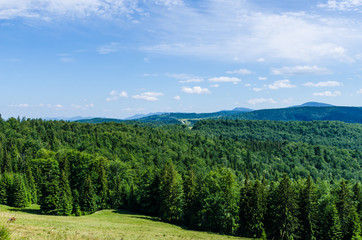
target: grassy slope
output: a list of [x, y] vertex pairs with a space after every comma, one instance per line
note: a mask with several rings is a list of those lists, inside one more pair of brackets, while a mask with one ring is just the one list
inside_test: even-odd
[[[140, 239], [144, 240], [151, 239], [216, 239], [220, 240], [225, 239], [246, 239], [194, 231], [185, 230], [178, 226], [173, 225], [152, 220], [151, 217], [135, 214], [126, 211], [106, 210], [100, 211], [88, 216], [74, 217], [52, 216], [39, 214], [39, 207], [35, 205], [25, 209], [21, 210], [2, 205], [0, 205], [0, 224], [7, 224], [12, 234], [12, 239], [106, 239]], [[11, 217], [16, 217], [16, 223], [5, 223]]]

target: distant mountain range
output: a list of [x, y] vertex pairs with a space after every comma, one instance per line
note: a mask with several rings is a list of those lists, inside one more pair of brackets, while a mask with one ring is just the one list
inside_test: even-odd
[[194, 122], [204, 119], [234, 119], [257, 120], [291, 121], [310, 121], [319, 120], [340, 121], [350, 123], [362, 123], [362, 107], [352, 107], [334, 106], [329, 104], [314, 102], [308, 102], [301, 105], [293, 106], [285, 108], [273, 109], [254, 110], [246, 108], [235, 108], [232, 110], [227, 110], [210, 113], [152, 113], [144, 115], [136, 115], [123, 120], [119, 119], [103, 118], [80, 119], [78, 122], [98, 123], [105, 122], [126, 122], [133, 121], [142, 123], [165, 124], [184, 124], [192, 126]]

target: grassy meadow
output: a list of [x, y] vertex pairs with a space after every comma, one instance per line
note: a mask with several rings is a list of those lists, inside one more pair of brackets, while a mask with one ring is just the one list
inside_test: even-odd
[[[186, 230], [181, 227], [157, 221], [148, 216], [140, 215], [125, 211], [111, 210], [103, 210], [90, 215], [78, 217], [68, 216], [53, 216], [40, 214], [39, 206], [35, 205], [24, 209], [19, 209], [6, 206], [0, 204], [0, 223], [7, 225], [11, 232], [11, 239], [83, 239], [115, 239], [119, 240], [124, 239], [150, 239], [213, 239], [217, 240], [230, 239], [247, 239], [202, 232]], [[16, 222], [10, 223], [6, 221], [11, 217], [16, 217]]]

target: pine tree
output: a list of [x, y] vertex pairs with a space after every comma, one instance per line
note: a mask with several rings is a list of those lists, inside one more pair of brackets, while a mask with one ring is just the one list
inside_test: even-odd
[[97, 209], [96, 200], [95, 196], [96, 197], [93, 185], [90, 176], [88, 176], [83, 184], [82, 191], [80, 195], [80, 207], [83, 212], [86, 213], [86, 214], [95, 212]]
[[352, 199], [352, 194], [345, 180], [342, 180], [336, 194], [337, 196], [336, 206], [338, 211], [340, 220], [341, 222], [342, 240], [349, 240], [353, 238], [357, 238], [360, 237], [360, 219], [355, 217], [359, 215], [357, 215], [356, 207]]
[[241, 236], [257, 238], [265, 239], [266, 235], [264, 227], [264, 215], [266, 211], [266, 207], [265, 190], [263, 186], [258, 179], [253, 184], [249, 182], [248, 178], [246, 178], [244, 185], [241, 190], [241, 195], [239, 217], [239, 227], [240, 225], [239, 234]]
[[21, 208], [25, 207], [29, 204], [27, 196], [27, 191], [23, 178], [20, 174], [15, 174], [14, 177], [14, 181], [12, 187], [12, 202], [7, 204], [12, 206]]
[[275, 212], [273, 217], [274, 221], [274, 228], [279, 229], [276, 233], [276, 239], [285, 240], [292, 240], [297, 238], [297, 230], [299, 226], [297, 215], [298, 215], [298, 208], [295, 190], [288, 176], [285, 173], [280, 181], [279, 185], [276, 190]]
[[306, 180], [304, 184], [301, 188], [299, 198], [299, 209], [300, 215], [299, 213], [300, 227], [300, 236], [303, 236], [303, 239], [308, 240], [316, 240], [315, 231], [316, 231], [317, 213], [318, 209], [317, 208], [316, 189], [310, 175]]
[[319, 210], [320, 213], [319, 220], [317, 236], [318, 236], [317, 239], [324, 240], [341, 240], [342, 238], [340, 221], [337, 209], [335, 204], [331, 196], [326, 196], [321, 200]]
[[184, 186], [184, 224], [189, 227], [192, 228], [196, 228], [197, 226], [197, 214], [200, 210], [201, 208], [201, 204], [198, 198], [198, 188], [197, 190], [198, 185], [196, 176], [193, 169], [191, 168], [192, 169], [188, 170], [186, 177], [185, 175]]
[[172, 162], [170, 161], [166, 163], [161, 172], [160, 179], [160, 212], [159, 217], [160, 215], [161, 220], [169, 222], [178, 222], [182, 219], [183, 197], [183, 184], [182, 179], [180, 175], [176, 170]]
[[72, 214], [73, 204], [71, 189], [66, 175], [64, 171], [63, 170], [60, 177], [59, 190], [59, 194], [58, 211], [58, 215], [63, 215], [68, 216]]
[[46, 159], [40, 159], [38, 160], [41, 166], [42, 181], [41, 184], [41, 194], [39, 200], [42, 212], [46, 214], [57, 214], [58, 205], [59, 197], [59, 166], [56, 160], [52, 158]]

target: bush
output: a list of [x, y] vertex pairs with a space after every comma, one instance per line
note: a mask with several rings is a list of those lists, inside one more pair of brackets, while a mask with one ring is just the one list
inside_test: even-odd
[[0, 226], [0, 240], [9, 240], [10, 238], [10, 233], [9, 229], [6, 226], [2, 225], [4, 226]]

